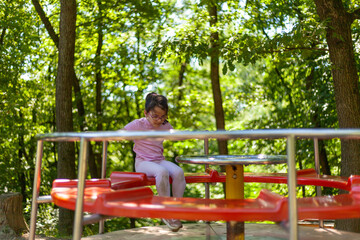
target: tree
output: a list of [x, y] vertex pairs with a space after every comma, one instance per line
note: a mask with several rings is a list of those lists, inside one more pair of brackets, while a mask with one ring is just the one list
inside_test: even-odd
[[[19, 193], [10, 193], [6, 194], [0, 194], [0, 226], [1, 232], [9, 231], [9, 233], [14, 232], [19, 235], [23, 232], [28, 230], [28, 226], [24, 220], [22, 208], [22, 195]], [[7, 228], [8, 226], [9, 230], [3, 230]]]
[[[344, 114], [343, 109], [336, 112], [335, 93], [330, 66], [329, 54], [331, 49], [326, 40], [326, 33], [330, 29], [331, 21], [326, 17], [319, 19], [314, 1], [270, 1], [266, 0], [248, 1], [147, 1], [90, 0], [77, 2], [75, 64], [67, 62], [67, 68], [73, 65], [74, 71], [67, 70], [66, 78], [72, 74], [72, 101], [66, 102], [68, 108], [72, 104], [73, 127], [63, 131], [103, 130], [117, 130], [130, 121], [142, 115], [144, 93], [148, 91], [156, 91], [167, 96], [170, 103], [169, 120], [175, 128], [188, 130], [221, 129], [229, 129], [339, 127], [336, 115]], [[58, 33], [60, 2], [45, 0], [31, 0], [43, 24], [39, 21], [28, 0], [0, 2], [0, 87], [1, 139], [0, 170], [4, 172], [1, 176], [0, 191], [21, 191], [27, 200], [31, 194], [33, 165], [35, 153], [35, 134], [58, 131], [55, 127], [55, 75], [64, 69], [57, 69], [64, 61], [57, 58], [60, 41]], [[132, 171], [133, 157], [131, 153], [131, 144], [122, 142], [109, 144], [108, 173], [115, 170]], [[245, 141], [228, 141], [229, 153], [245, 152], [251, 154], [258, 153], [283, 154], [283, 143], [271, 144], [267, 141]], [[320, 141], [323, 173], [338, 174], [340, 163], [346, 165], [346, 161], [340, 162], [340, 141]], [[45, 144], [42, 177], [42, 181], [47, 183], [56, 178], [57, 153], [55, 144]], [[203, 154], [202, 144], [194, 142], [172, 142], [166, 143], [166, 156], [172, 159], [179, 154]], [[313, 167], [313, 142], [302, 139], [297, 146], [297, 161], [299, 168]], [[89, 175], [95, 177], [100, 175], [93, 155], [99, 156], [101, 147], [96, 148], [89, 148]], [[346, 0], [345, 11], [356, 18], [355, 3]], [[359, 37], [359, 26], [354, 22], [351, 26], [355, 44]], [[210, 152], [223, 152], [215, 141], [210, 141]], [[188, 196], [201, 196], [201, 190], [188, 189]], [[50, 184], [41, 184], [41, 191], [48, 195]], [[148, 52], [153, 49], [158, 59], [151, 59]], [[329, 7], [334, 1], [317, 1]], [[306, 188], [308, 196], [314, 194], [311, 189]], [[187, 171], [204, 170], [185, 167]], [[277, 191], [282, 193], [287, 191], [278, 186]], [[66, 99], [71, 98], [68, 85]], [[256, 191], [249, 191], [252, 197], [256, 197]], [[45, 215], [39, 210], [39, 221]], [[108, 229], [119, 229], [115, 224]], [[210, 74], [214, 81], [210, 85]], [[340, 101], [351, 100], [343, 97]], [[342, 82], [336, 86], [344, 87]], [[43, 231], [49, 231], [45, 226]]]
[[[72, 100], [72, 81], [74, 74], [74, 64], [76, 17], [76, 0], [61, 0], [60, 25], [59, 52], [58, 68], [58, 72], [56, 80], [56, 126], [58, 132], [73, 132]], [[75, 147], [73, 142], [60, 142], [58, 145], [58, 178], [67, 178], [72, 179], [76, 178], [75, 165]], [[74, 215], [72, 210], [60, 209], [59, 220], [59, 233], [68, 235], [72, 233]]]
[[[87, 126], [85, 114], [85, 108], [80, 86], [80, 81], [76, 75], [74, 70], [73, 72], [72, 81], [76, 104], [78, 112], [79, 119], [78, 121], [80, 130], [83, 131], [87, 129]], [[44, 25], [50, 37], [53, 41], [58, 50], [59, 47], [59, 38], [58, 34], [56, 34], [54, 29], [49, 19], [46, 15], [39, 1], [37, 0], [32, 0], [33, 6], [34, 4], [35, 9]], [[95, 156], [92, 145], [90, 145], [89, 150], [89, 169], [92, 177], [97, 178], [101, 177], [99, 166], [100, 166], [99, 161], [99, 157], [96, 158], [97, 155]], [[100, 109], [100, 111], [96, 110], [97, 113], [101, 113], [101, 101], [99, 101], [98, 94], [101, 89], [101, 83], [96, 85], [97, 88], [96, 93], [97, 93], [96, 100], [96, 107]], [[100, 73], [96, 69], [96, 80], [101, 82]], [[102, 33], [100, 27], [99, 34], [99, 44], [103, 44], [102, 43]], [[97, 53], [101, 50], [101, 45], [99, 46]], [[98, 68], [100, 64], [96, 63], [96, 68]], [[99, 18], [101, 22], [102, 17], [99, 17]], [[99, 9], [101, 5], [99, 2]], [[100, 60], [96, 60], [97, 63]], [[101, 120], [98, 118], [99, 122]], [[97, 56], [96, 59], [99, 59]]]
[[[27, 63], [32, 63], [36, 64], [38, 60], [30, 58], [37, 47], [39, 38], [36, 34], [36, 20], [28, 9], [27, 3], [24, 1], [11, 2], [1, 1], [0, 6], [0, 100], [0, 117], [2, 120], [0, 124], [0, 134], [1, 138], [0, 143], [0, 170], [2, 173], [0, 179], [0, 192], [20, 192], [23, 196], [24, 203], [29, 198], [31, 194], [28, 183], [32, 181], [31, 171], [34, 167], [33, 160], [35, 153], [35, 136], [32, 129], [38, 129], [39, 123], [44, 115], [39, 109], [39, 99], [42, 99], [43, 95], [41, 91], [42, 85], [41, 80], [37, 81], [33, 81], [22, 77], [25, 73], [30, 73], [32, 69], [27, 69]], [[20, 19], [27, 19], [24, 22]]]
[[[352, 36], [352, 25], [355, 19], [360, 19], [360, 8], [350, 13], [350, 9], [345, 7], [344, 3], [340, 0], [314, 0], [320, 20], [326, 23], [326, 39], [329, 49], [329, 55], [332, 66], [332, 73], [336, 102], [336, 106], [339, 122], [339, 128], [360, 128], [360, 106], [359, 77], [355, 57]], [[341, 175], [347, 177], [353, 174], [359, 174], [360, 170], [360, 141], [356, 140], [342, 140], [341, 145]], [[360, 232], [360, 219], [355, 219], [351, 220], [345, 220], [337, 221], [336, 227], [339, 229], [357, 232]]]
[[[209, 1], [208, 5], [208, 9], [210, 21], [210, 50], [209, 48], [210, 56], [210, 75], [213, 94], [215, 112], [216, 126], [216, 130], [225, 130], [225, 119], [224, 115], [220, 85], [219, 62], [219, 50], [220, 44], [219, 33], [216, 27], [218, 20], [218, 14], [217, 9], [218, 7], [215, 1]], [[227, 141], [222, 140], [218, 140], [219, 154], [223, 155], [227, 155], [228, 153], [227, 145]]]

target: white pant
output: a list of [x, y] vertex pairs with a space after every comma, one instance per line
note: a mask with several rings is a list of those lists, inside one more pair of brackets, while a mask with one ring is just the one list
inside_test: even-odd
[[182, 197], [185, 189], [186, 184], [184, 174], [182, 168], [173, 163], [166, 160], [156, 161], [147, 161], [140, 159], [136, 159], [135, 168], [137, 173], [138, 172], [146, 173], [145, 174], [150, 177], [155, 177], [156, 184], [156, 188], [159, 196], [170, 196], [170, 192], [169, 175], [172, 179], [172, 193], [174, 197]]

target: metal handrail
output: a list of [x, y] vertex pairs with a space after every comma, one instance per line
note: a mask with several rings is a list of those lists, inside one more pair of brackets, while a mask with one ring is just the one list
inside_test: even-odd
[[112, 131], [84, 132], [60, 132], [41, 134], [37, 135], [37, 138], [46, 141], [79, 141], [83, 138], [92, 141], [117, 141], [124, 140], [149, 139], [159, 138], [163, 139], [172, 140], [199, 139], [233, 139], [237, 138], [250, 139], [273, 139], [286, 138], [291, 135], [295, 136], [297, 138], [308, 138], [329, 139], [333, 138], [350, 139], [360, 139], [360, 129], [260, 129], [258, 130], [236, 130], [228, 131], [224, 130], [212, 131], [180, 131], [176, 130], [162, 131], [124, 131], [126, 130]]
[[287, 157], [286, 155], [268, 155], [260, 154], [258, 155], [181, 155], [176, 157], [176, 162], [183, 163], [203, 164], [210, 165], [254, 165], [275, 164], [286, 163]]
[[289, 196], [288, 204], [289, 204], [289, 235], [291, 240], [298, 240], [296, 192], [296, 164], [295, 160], [296, 148], [296, 141], [298, 138], [319, 139], [329, 139], [333, 138], [348, 139], [360, 139], [360, 129], [258, 129], [260, 130], [208, 131], [178, 131], [174, 130], [166, 131], [126, 131], [122, 130], [118, 131], [86, 132], [64, 132], [41, 134], [37, 135], [38, 142], [37, 147], [37, 154], [35, 168], [33, 190], [32, 207], [29, 239], [35, 239], [35, 231], [41, 175], [41, 166], [43, 151], [43, 141], [81, 141], [79, 158], [78, 181], [78, 192], [76, 206], [73, 239], [80, 239], [82, 234], [82, 229], [83, 217], [82, 213], [86, 171], [87, 149], [90, 141], [100, 141], [104, 142], [115, 141], [143, 139], [161, 139], [172, 140], [203, 139], [203, 140], [214, 139], [286, 139], [287, 147], [288, 180]]

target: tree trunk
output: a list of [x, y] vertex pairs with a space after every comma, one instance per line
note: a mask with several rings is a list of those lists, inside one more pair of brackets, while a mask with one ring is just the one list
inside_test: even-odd
[[[210, 47], [211, 67], [210, 65], [211, 71], [211, 76], [210, 74], [211, 79], [213, 96], [214, 101], [216, 124], [216, 130], [225, 130], [225, 121], [223, 108], [222, 103], [222, 99], [220, 86], [219, 65], [219, 34], [216, 30], [216, 32], [211, 32], [210, 39]], [[216, 26], [217, 22], [217, 7], [215, 2], [210, 2], [208, 8], [209, 13], [210, 17], [210, 26]], [[219, 154], [224, 155], [228, 155], [227, 140], [218, 140]]]
[[184, 79], [187, 63], [188, 62], [183, 62], [182, 64], [181, 62], [181, 67], [179, 73], [178, 81], [178, 85], [179, 93], [177, 101], [180, 102], [182, 100], [183, 94], [182, 88], [183, 86]]
[[[340, 128], [360, 128], [360, 97], [358, 85], [359, 77], [357, 71], [351, 32], [351, 26], [355, 18], [354, 16], [346, 11], [341, 0], [314, 0], [317, 9], [316, 9], [321, 21], [327, 21], [327, 31], [326, 38], [329, 49], [329, 54], [332, 65], [332, 73], [334, 85], [337, 114]], [[347, 177], [353, 174], [359, 174], [360, 170], [360, 142], [357, 140], [342, 140], [341, 143], [341, 175]], [[336, 220], [336, 228], [349, 231], [360, 232], [360, 219]]]
[[33, 6], [34, 4], [35, 9], [39, 16], [46, 29], [50, 36], [57, 48], [59, 47], [59, 37], [55, 32], [50, 22], [50, 21], [46, 15], [39, 1], [40, 0], [32, 0]]
[[[75, 98], [75, 102], [77, 107], [79, 120], [78, 123], [81, 132], [87, 130], [84, 104], [81, 92], [80, 82], [73, 70], [72, 82]], [[32, 0], [32, 2], [47, 31], [48, 32], [56, 47], [59, 48], [59, 37], [56, 33], [44, 11], [39, 1], [37, 0]], [[95, 154], [93, 150], [93, 147], [90, 143], [89, 148], [89, 167], [90, 173], [92, 178], [100, 178], [100, 171], [96, 163], [96, 158]]]
[[[9, 194], [4, 194], [0, 195], [0, 232], [4, 232], [1, 230], [5, 228], [10, 228], [15, 234], [19, 235], [23, 233], [24, 232], [29, 231], [28, 227], [25, 221], [23, 216], [22, 195], [19, 193], [7, 193]], [[1, 237], [1, 233], [0, 235], [0, 239]]]
[[[81, 132], [82, 131], [84, 131], [86, 127], [85, 114], [84, 104], [82, 98], [81, 90], [80, 86], [80, 82], [75, 73], [73, 70], [73, 74], [71, 78], [72, 79], [72, 83], [74, 90], [75, 98], [76, 106], [77, 104], [78, 114], [80, 119], [79, 123]], [[44, 11], [39, 1], [37, 0], [32, 0], [32, 2], [36, 10], [46, 29], [54, 43], [57, 48], [59, 49], [59, 37], [56, 33]]]
[[[331, 175], [330, 165], [329, 164], [326, 152], [324, 140], [320, 140], [318, 141], [319, 155], [319, 160], [321, 168], [323, 174], [327, 175]], [[313, 125], [316, 128], [322, 128], [321, 123], [319, 117], [320, 117], [321, 107], [316, 106], [313, 109], [314, 112], [311, 117]], [[312, 90], [313, 86], [312, 86], [316, 79], [314, 79], [314, 73], [315, 71], [313, 67], [310, 74], [306, 79], [306, 89], [308, 93], [309, 94], [313, 94], [311, 90]], [[308, 96], [309, 98], [312, 96]], [[313, 58], [310, 59], [313, 60]]]
[[[95, 70], [96, 76], [95, 74], [96, 82], [96, 107], [97, 127], [97, 131], [103, 131], [103, 119], [102, 100], [102, 96], [101, 92], [102, 88], [102, 82], [103, 82], [101, 70], [101, 53], [103, 45], [103, 39], [104, 35], [103, 30], [103, 21], [102, 23], [103, 15], [102, 11], [103, 7], [101, 1], [102, 0], [98, 0], [97, 2], [99, 10], [98, 31], [98, 42], [95, 59]], [[101, 156], [102, 142], [97, 142], [96, 145], [95, 149], [97, 149], [99, 153], [100, 154], [95, 154], [95, 161], [97, 165], [98, 173], [98, 177], [101, 177], [101, 160], [102, 160]]]
[[[58, 68], [58, 72], [56, 82], [56, 126], [58, 132], [69, 132], [73, 131], [72, 104], [72, 81], [74, 74], [74, 63], [75, 41], [76, 17], [76, 0], [61, 0], [60, 25], [59, 51]], [[73, 142], [60, 142], [58, 145], [58, 170], [57, 178], [76, 178], [75, 167], [75, 148]], [[60, 209], [59, 218], [59, 233], [66, 235], [72, 234], [74, 213], [72, 211], [64, 209]]]
[[6, 28], [2, 28], [1, 30], [0, 39], [0, 45], [3, 45], [4, 43], [4, 39], [6, 32]]

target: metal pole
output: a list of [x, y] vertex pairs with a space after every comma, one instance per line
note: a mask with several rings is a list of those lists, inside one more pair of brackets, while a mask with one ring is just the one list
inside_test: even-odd
[[88, 145], [89, 141], [84, 138], [81, 138], [80, 143], [79, 165], [78, 170], [78, 177], [77, 196], [75, 212], [74, 221], [73, 236], [73, 240], [80, 240], [82, 235], [83, 225], [83, 213], [84, 191], [85, 187], [86, 171], [87, 163]]
[[[104, 179], [106, 178], [106, 173], [107, 157], [107, 153], [108, 141], [103, 141], [103, 147], [102, 154], [103, 152], [102, 161], [102, 167], [101, 178]], [[100, 220], [99, 225], [99, 234], [103, 234], [104, 232], [104, 220]]]
[[[204, 141], [204, 154], [207, 155], [209, 154], [209, 142], [208, 138], [205, 138]], [[209, 183], [205, 183], [205, 198], [208, 199], [210, 198]], [[209, 168], [209, 164], [205, 164], [205, 171]]]
[[106, 171], [107, 159], [107, 155], [108, 141], [103, 141], [103, 147], [102, 152], [103, 150], [102, 163], [102, 167], [101, 178], [104, 179], [106, 178]]
[[[211, 238], [210, 231], [211, 233], [210, 221], [206, 221], [206, 240], [208, 240]], [[204, 140], [204, 154], [207, 155], [209, 154], [209, 140], [210, 139], [206, 138]], [[208, 199], [210, 198], [210, 194], [209, 183], [205, 183], [205, 198]], [[209, 166], [208, 164], [207, 164], [205, 164], [205, 173]]]
[[297, 183], [296, 176], [296, 159], [295, 161], [296, 144], [295, 135], [289, 135], [287, 138], [287, 146], [288, 168], [288, 199], [289, 221], [289, 239], [293, 240], [297, 240], [298, 238], [298, 227], [297, 223], [298, 219], [297, 214], [297, 210], [296, 187]]
[[[315, 168], [317, 176], [318, 177], [319, 177], [321, 173], [320, 172], [320, 166], [319, 153], [319, 149], [318, 138], [314, 138], [314, 146], [315, 164]], [[316, 190], [317, 196], [321, 196], [322, 195], [322, 191], [321, 186], [316, 186]], [[319, 221], [319, 226], [320, 228], [324, 228], [324, 222], [321, 218]]]
[[38, 204], [37, 200], [39, 195], [41, 180], [41, 166], [43, 154], [43, 141], [38, 139], [37, 144], [37, 153], [36, 158], [35, 169], [33, 187], [32, 205], [31, 214], [30, 227], [29, 240], [35, 240], [36, 223]]
[[[226, 199], [244, 199], [244, 172], [243, 165], [226, 165]], [[227, 240], [245, 240], [245, 222], [227, 221]]]

